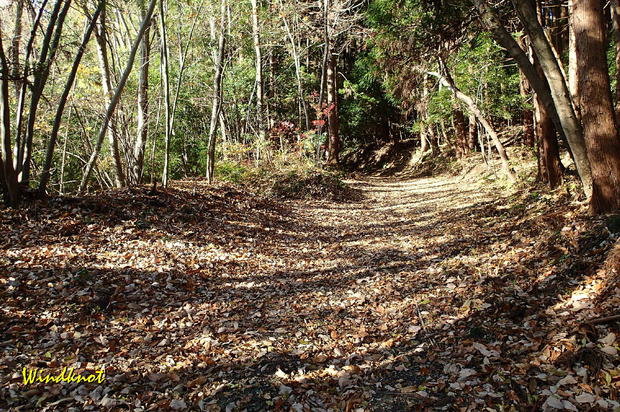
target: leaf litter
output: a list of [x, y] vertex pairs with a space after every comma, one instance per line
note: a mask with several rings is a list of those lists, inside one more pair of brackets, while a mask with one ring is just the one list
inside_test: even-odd
[[[587, 218], [583, 206], [556, 192], [554, 199], [525, 192], [506, 194], [448, 177], [412, 180], [372, 179], [348, 182], [365, 196], [341, 202], [314, 200], [271, 200], [227, 185], [209, 186], [200, 181], [177, 182], [174, 189], [152, 192], [145, 188], [104, 192], [82, 198], [51, 199], [22, 210], [2, 210], [0, 220], [2, 234], [0, 259], [3, 307], [0, 313], [0, 408], [18, 410], [64, 410], [347, 411], [423, 409], [446, 410], [618, 410], [620, 381], [618, 327], [620, 249], [617, 217]], [[102, 384], [47, 384], [23, 385], [21, 371], [24, 367], [58, 373], [64, 366], [82, 372], [104, 368], [107, 380]]]

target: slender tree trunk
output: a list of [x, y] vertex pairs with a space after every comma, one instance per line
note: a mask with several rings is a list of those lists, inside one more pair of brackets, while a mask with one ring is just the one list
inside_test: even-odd
[[467, 127], [463, 111], [456, 107], [453, 111], [453, 119], [456, 138], [455, 140], [456, 144], [456, 154], [457, 158], [461, 158], [465, 157], [468, 152], [468, 146], [467, 142], [468, 138], [467, 131]]
[[[106, 18], [106, 14], [104, 10], [97, 28], [96, 34], [98, 57], [103, 91], [105, 98], [104, 102], [105, 107], [109, 107], [112, 97], [113, 90], [112, 85], [112, 75], [109, 62], [108, 47]], [[118, 188], [125, 186], [125, 178], [122, 165], [119, 147], [118, 129], [116, 116], [112, 115], [107, 132], [108, 141], [110, 146], [114, 164], [115, 174], [115, 186]]]
[[9, 70], [2, 42], [2, 27], [0, 23], [0, 164], [2, 183], [2, 188], [6, 190], [7, 203], [15, 207], [19, 202], [20, 196], [16, 173], [13, 167], [11, 141], [11, 121], [9, 89]]
[[258, 128], [261, 141], [264, 141], [266, 136], [264, 121], [264, 88], [262, 62], [262, 54], [260, 28], [258, 14], [258, 4], [257, 0], [251, 0], [252, 12], [252, 26], [255, 56], [255, 79], [257, 87], [256, 96], [256, 104]]
[[162, 179], [162, 183], [164, 187], [168, 187], [169, 173], [170, 144], [171, 142], [171, 103], [170, 94], [169, 71], [169, 51], [167, 39], [167, 30], [165, 16], [166, 11], [164, 5], [164, 0], [160, 0], [159, 24], [159, 28], [161, 44], [161, 69], [163, 85], [165, 122], [165, 137], [164, 160], [164, 165]]
[[[22, 134], [24, 118], [24, 112], [28, 82], [22, 81], [20, 85], [16, 114], [15, 140], [15, 144], [13, 160], [16, 173], [18, 173], [23, 163], [24, 154]], [[39, 10], [33, 22], [28, 42], [26, 48], [24, 60], [24, 68], [22, 72], [24, 77], [30, 75], [30, 58], [33, 50], [34, 42], [41, 19], [43, 16], [48, 0], [43, 0], [39, 8]], [[60, 0], [58, 0], [50, 16], [50, 21], [55, 20], [54, 13], [59, 13]], [[49, 41], [44, 38], [43, 45], [49, 45]], [[46, 51], [42, 46], [42, 52]]]
[[[71, 0], [65, 0], [63, 7], [57, 15], [57, 20], [51, 19], [45, 36], [39, 63], [32, 88], [30, 106], [26, 127], [26, 134], [23, 143], [23, 162], [20, 163], [19, 183], [28, 188], [30, 180], [30, 168], [32, 156], [32, 151], [37, 113], [40, 101], [43, 95], [43, 91], [48, 79], [51, 66], [57, 52], [60, 39], [66, 16], [70, 8]], [[51, 25], [54, 21], [55, 25]]]
[[102, 145], [106, 133], [110, 123], [110, 120], [114, 114], [127, 81], [132, 70], [136, 55], [147, 27], [150, 22], [157, 0], [150, 0], [149, 6], [140, 26], [138, 33], [133, 43], [126, 66], [117, 85], [107, 110], [103, 123], [99, 132], [93, 152], [88, 162], [79, 187], [79, 192], [85, 191], [92, 172], [96, 164]]
[[219, 122], [218, 122], [222, 105], [222, 91], [223, 67], [226, 44], [226, 13], [227, 9], [226, 0], [220, 0], [221, 9], [219, 35], [218, 48], [214, 55], [215, 73], [213, 83], [213, 97], [211, 117], [208, 140], [207, 175], [208, 182], [213, 183], [215, 168], [215, 154], [217, 131]]
[[327, 88], [328, 132], [328, 144], [327, 163], [334, 165], [339, 163], [340, 146], [341, 146], [339, 131], [339, 113], [337, 89], [337, 58], [334, 53], [330, 53], [327, 69]]
[[429, 139], [428, 135], [429, 135], [427, 126], [421, 124], [420, 129], [420, 150], [422, 154], [426, 153], [429, 149], [430, 145], [429, 144]]
[[282, 18], [288, 36], [291, 44], [291, 53], [294, 61], [297, 85], [300, 109], [304, 118], [306, 130], [309, 130], [310, 126], [309, 116], [304, 94], [303, 83], [302, 84], [301, 62], [296, 42], [290, 27], [287, 20], [284, 15]]
[[[517, 181], [511, 169], [506, 152], [495, 130], [492, 126], [486, 119], [471, 97], [461, 92], [450, 78], [445, 77], [438, 73], [432, 72], [427, 73], [439, 79], [441, 83], [453, 93], [455, 97], [465, 103], [469, 110], [478, 120], [492, 140], [500, 156], [502, 164], [502, 168], [507, 177], [512, 181]], [[441, 64], [444, 68], [445, 71], [445, 64]]]
[[[531, 108], [527, 107], [522, 110], [523, 138], [523, 144], [528, 147], [534, 147], [535, 143], [534, 118], [534, 113]], [[520, 69], [520, 93], [525, 103], [528, 104], [532, 96], [530, 85], [526, 77]], [[521, 46], [524, 50], [528, 50], [527, 41], [527, 37], [521, 36]]]
[[19, 64], [20, 60], [20, 52], [22, 32], [23, 27], [22, 22], [24, 4], [24, 0], [16, 0], [15, 24], [11, 48], [12, 70], [11, 72], [12, 76], [15, 80], [15, 98], [18, 99], [20, 90], [21, 80], [17, 80], [20, 72]]
[[101, 0], [98, 5], [89, 23], [88, 24], [81, 43], [75, 57], [61, 97], [59, 101], [52, 129], [48, 141], [45, 160], [39, 184], [38, 190], [41, 195], [45, 194], [46, 189], [49, 181], [54, 153], [59, 130], [61, 125], [66, 103], [74, 83], [77, 73], [79, 67], [87, 45], [94, 30], [105, 3], [105, 0]]
[[[149, 107], [149, 73], [151, 45], [150, 42], [150, 21], [147, 25], [141, 44], [140, 57], [140, 65], [138, 91], [137, 130], [137, 134], [133, 149], [133, 163], [130, 167], [130, 184], [139, 185], [142, 179], [144, 163], [144, 157], [147, 139], [148, 139]], [[140, 1], [141, 17], [144, 21], [146, 12], [144, 1]]]
[[577, 62], [577, 75], [581, 100], [588, 104], [582, 104], [581, 112], [589, 159], [592, 168], [593, 186], [590, 208], [593, 213], [598, 214], [620, 210], [620, 144], [611, 95], [610, 84], [606, 55], [606, 24], [603, 12], [603, 4], [598, 0], [574, 0], [572, 12], [576, 43]]
[[436, 125], [432, 124], [427, 130], [428, 130], [428, 134], [430, 142], [431, 152], [433, 156], [435, 156], [440, 153], [439, 152], [439, 138]]

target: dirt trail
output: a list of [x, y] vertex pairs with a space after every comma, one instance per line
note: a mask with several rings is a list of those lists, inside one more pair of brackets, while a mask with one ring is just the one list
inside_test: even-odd
[[[541, 379], [540, 355], [547, 335], [554, 336], [559, 290], [573, 288], [582, 278], [547, 267], [565, 252], [554, 249], [563, 239], [545, 237], [545, 224], [554, 237], [565, 223], [560, 217], [531, 221], [522, 215], [526, 204], [517, 205], [500, 194], [449, 177], [412, 180], [372, 179], [348, 182], [364, 194], [364, 200], [344, 202], [260, 200], [230, 188], [214, 188], [199, 182], [177, 183], [176, 188], [156, 195], [139, 192], [114, 192], [30, 210], [36, 221], [6, 213], [0, 227], [7, 236], [0, 257], [0, 270], [11, 274], [0, 297], [5, 303], [0, 319], [2, 335], [0, 407], [50, 405], [50, 409], [104, 407], [187, 410], [347, 410], [408, 410], [509, 405], [540, 407], [547, 397], [538, 395], [552, 384]], [[50, 384], [24, 389], [19, 372], [24, 365], [53, 371], [74, 366], [81, 368], [105, 367], [108, 380], [101, 386]], [[572, 270], [572, 257], [563, 257], [564, 267]]]

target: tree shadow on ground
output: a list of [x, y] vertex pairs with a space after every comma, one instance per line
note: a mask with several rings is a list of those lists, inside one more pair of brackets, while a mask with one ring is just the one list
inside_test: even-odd
[[[527, 215], [530, 197], [477, 201], [475, 189], [456, 194], [445, 185], [429, 182], [424, 191], [415, 192], [416, 185], [404, 186], [396, 204], [370, 203], [333, 206], [332, 215], [365, 214], [368, 223], [312, 218], [326, 214], [321, 208], [289, 202], [277, 204], [248, 198], [240, 193], [193, 194], [190, 189], [166, 192], [165, 205], [152, 212], [149, 194], [105, 198], [97, 211], [81, 199], [64, 213], [40, 208], [41, 228], [31, 233], [27, 221], [12, 227], [14, 217], [2, 217], [11, 240], [20, 232], [29, 236], [3, 247], [16, 255], [3, 258], [3, 270], [11, 276], [0, 296], [5, 303], [0, 320], [3, 379], [0, 406], [33, 408], [45, 395], [44, 405], [72, 398], [56, 405], [56, 410], [78, 401], [98, 403], [105, 395], [90, 388], [59, 384], [27, 391], [12, 374], [27, 365], [55, 370], [75, 363], [107, 366], [109, 397], [117, 408], [128, 409], [141, 405], [166, 411], [172, 399], [183, 399], [190, 409], [286, 410], [297, 404], [315, 408], [394, 410], [464, 407], [494, 405], [501, 402], [489, 394], [500, 394], [503, 405], [537, 409], [545, 399], [536, 397], [545, 383], [536, 377], [542, 366], [531, 363], [558, 332], [571, 332], [569, 318], [558, 319], [548, 312], [600, 268], [610, 245], [600, 247], [610, 236], [597, 221], [584, 231], [561, 231], [573, 222], [563, 215]], [[117, 256], [118, 243], [139, 240], [144, 236], [180, 243], [179, 250], [167, 249], [168, 259], [181, 262], [163, 271], [155, 260], [147, 269], [130, 256]], [[55, 244], [100, 253], [114, 252], [115, 259], [106, 266], [103, 258], [81, 254], [66, 261], [44, 248]], [[196, 265], [184, 251], [209, 244], [230, 255], [223, 261], [214, 256]], [[487, 363], [472, 343], [483, 344], [500, 352]], [[75, 221], [91, 235], [58, 233], [69, 222]], [[148, 216], [149, 229], [136, 226], [136, 216]], [[147, 255], [159, 256], [161, 243], [153, 243]], [[475, 371], [465, 382], [458, 377], [463, 368]], [[368, 190], [381, 195], [381, 180]], [[461, 384], [476, 380], [475, 391]], [[117, 233], [104, 243], [92, 240]], [[122, 232], [104, 232], [108, 227]]]

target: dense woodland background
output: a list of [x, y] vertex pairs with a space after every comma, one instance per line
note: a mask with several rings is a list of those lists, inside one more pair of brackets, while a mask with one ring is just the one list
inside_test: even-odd
[[[0, 0], [0, 370], [0, 410], [400, 411], [405, 410], [615, 410], [620, 409], [620, 287], [620, 0]], [[21, 383], [22, 367], [57, 375], [64, 366], [82, 372], [105, 368], [107, 381], [100, 385]]]
[[312, 165], [340, 165], [347, 156], [375, 145], [404, 140], [417, 140], [416, 150], [458, 158], [479, 150], [485, 159], [499, 156], [506, 178], [516, 180], [504, 146], [525, 145], [540, 161], [538, 179], [557, 187], [566, 171], [558, 156], [568, 150], [594, 213], [614, 211], [619, 207], [620, 146], [616, 126], [618, 83], [619, 17], [616, 2], [515, 1], [492, 4], [481, 1], [247, 1], [130, 2], [8, 1], [2, 9], [2, 187], [6, 203], [16, 205], [27, 193], [72, 193], [97, 188], [130, 186], [200, 175], [237, 180], [250, 167], [296, 162]]

